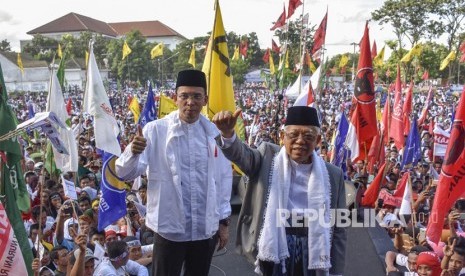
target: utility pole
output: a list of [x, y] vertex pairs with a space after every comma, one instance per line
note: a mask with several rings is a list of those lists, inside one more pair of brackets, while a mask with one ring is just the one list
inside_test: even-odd
[[353, 43], [349, 44], [353, 46], [353, 55], [352, 60], [353, 58], [352, 71], [352, 81], [356, 80], [355, 79], [355, 52], [356, 46], [359, 44], [355, 42], [351, 42]]

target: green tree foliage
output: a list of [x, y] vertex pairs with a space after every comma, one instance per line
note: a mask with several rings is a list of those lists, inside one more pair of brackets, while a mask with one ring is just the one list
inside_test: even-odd
[[372, 17], [375, 21], [379, 21], [380, 25], [388, 24], [392, 25], [399, 44], [399, 47], [402, 48], [402, 40], [405, 36], [411, 43], [410, 47], [419, 42], [422, 37], [427, 36], [435, 36], [436, 34], [432, 29], [434, 25], [434, 22], [431, 18], [430, 14], [436, 6], [435, 1], [431, 0], [418, 1], [414, 0], [386, 0], [381, 8], [372, 12]]
[[439, 33], [446, 33], [448, 37], [447, 38], [447, 43], [449, 52], [455, 44], [456, 46], [459, 32], [464, 30], [464, 24], [462, 23], [465, 18], [465, 0], [434, 0], [437, 4], [437, 8], [434, 12], [440, 16], [437, 27]]
[[24, 46], [23, 51], [30, 54], [36, 59], [40, 60], [44, 60], [48, 63], [51, 63], [55, 56], [56, 56], [56, 52], [58, 47], [58, 42], [54, 39], [48, 38], [39, 34], [33, 37], [32, 41], [28, 43]]
[[0, 51], [6, 52], [10, 52], [11, 51], [11, 47], [10, 42], [6, 39], [5, 39], [0, 42]]

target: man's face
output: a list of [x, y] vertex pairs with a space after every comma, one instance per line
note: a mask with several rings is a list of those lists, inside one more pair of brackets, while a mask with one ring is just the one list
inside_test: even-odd
[[449, 261], [448, 268], [448, 269], [459, 275], [459, 274], [465, 263], [465, 256], [460, 255], [454, 252]]
[[283, 134], [282, 135], [283, 142], [287, 153], [291, 159], [298, 163], [308, 163], [313, 152], [316, 146], [319, 142], [321, 138], [318, 128], [312, 126], [294, 125], [287, 125]]
[[146, 189], [140, 189], [139, 192], [139, 194], [142, 200], [145, 200], [146, 199], [147, 191]]
[[141, 258], [142, 257], [142, 253], [141, 246], [134, 246], [129, 248], [129, 259], [135, 261]]
[[58, 252], [58, 261], [56, 263], [61, 266], [66, 267], [68, 263], [68, 251], [67, 249], [63, 249], [59, 251]]
[[180, 86], [177, 90], [175, 98], [177, 107], [178, 107], [180, 119], [188, 123], [192, 123], [196, 121], [199, 117], [201, 111], [203, 107], [207, 104], [208, 98], [205, 91], [202, 87]]
[[83, 188], [84, 188], [90, 185], [90, 181], [89, 178], [83, 178], [85, 179], [81, 179], [80, 183], [80, 187]]
[[94, 234], [91, 238], [91, 244], [95, 245], [95, 243], [99, 243], [102, 247], [103, 245], [104, 247], [105, 239], [104, 235], [98, 234]]
[[79, 201], [79, 206], [82, 212], [86, 211], [87, 209], [91, 208], [90, 202], [88, 200], [84, 200], [80, 202]]
[[417, 269], [417, 263], [418, 255], [415, 253], [409, 253], [408, 256], [407, 262], [408, 268], [410, 272], [415, 272]]
[[90, 228], [90, 224], [85, 220], [79, 220], [80, 226], [81, 235], [82, 234], [88, 235], [89, 233]]
[[85, 263], [85, 271], [84, 269], [85, 274], [83, 275], [88, 276], [92, 276], [94, 273], [94, 259], [92, 259], [86, 262]]

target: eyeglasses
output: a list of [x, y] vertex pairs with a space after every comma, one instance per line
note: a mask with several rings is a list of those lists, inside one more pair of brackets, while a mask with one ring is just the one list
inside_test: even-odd
[[316, 141], [317, 137], [318, 136], [314, 133], [308, 132], [299, 132], [295, 131], [293, 132], [284, 132], [285, 136], [289, 139], [294, 141], [298, 139], [301, 135], [304, 141], [311, 142]]
[[204, 95], [200, 93], [194, 93], [190, 94], [178, 94], [180, 95], [176, 96], [182, 100], [188, 100], [189, 98], [193, 100], [198, 101], [204, 99]]

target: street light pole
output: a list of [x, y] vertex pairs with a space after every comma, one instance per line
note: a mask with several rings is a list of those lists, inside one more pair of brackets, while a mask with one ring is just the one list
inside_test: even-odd
[[352, 81], [356, 80], [355, 79], [355, 51], [356, 45], [359, 45], [355, 42], [351, 42], [353, 43], [349, 44], [353, 46], [353, 55], [352, 60], [353, 58], [352, 71]]

